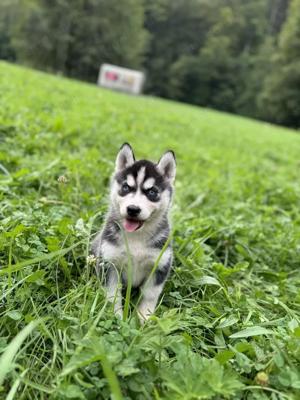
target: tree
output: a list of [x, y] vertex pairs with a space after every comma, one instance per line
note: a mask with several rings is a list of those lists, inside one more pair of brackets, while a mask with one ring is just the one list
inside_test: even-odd
[[196, 56], [182, 56], [171, 66], [171, 74], [170, 89], [171, 97], [201, 105], [228, 111], [254, 114], [255, 110], [254, 104], [257, 91], [252, 90], [253, 80], [248, 78], [252, 75], [254, 57], [267, 29], [267, 6], [264, 0], [253, 1], [249, 4], [239, 0], [232, 0], [228, 5], [220, 4], [209, 28], [203, 45]]
[[142, 63], [146, 44], [148, 37], [147, 32], [144, 28], [144, 9], [142, 0], [128, 0], [120, 2], [119, 0], [111, 0], [108, 2], [104, 0], [89, 0], [84, 2], [83, 7], [77, 11], [77, 17], [73, 22], [71, 29], [72, 41], [69, 50], [69, 56], [67, 66], [70, 75], [85, 79], [94, 80], [98, 72], [100, 64], [106, 62], [132, 68], [140, 68]]
[[11, 28], [13, 19], [11, 3], [7, 0], [3, 0], [3, 3], [1, 4], [0, 17], [0, 59], [6, 59], [4, 60], [14, 61], [16, 58], [15, 51], [12, 43], [11, 36]]
[[261, 116], [269, 120], [277, 123], [295, 127], [300, 126], [300, 30], [300, 0], [292, 0], [289, 8], [287, 20], [284, 24], [279, 37], [279, 41], [278, 50], [274, 57], [271, 71], [265, 80], [262, 93], [259, 100], [262, 111]]
[[168, 97], [172, 96], [169, 89], [170, 79], [170, 70], [173, 64], [177, 62], [180, 57], [196, 55], [205, 42], [206, 35], [215, 14], [215, 1], [205, 0], [159, 0], [152, 4], [153, 2], [146, 3], [146, 16], [145, 25], [150, 34], [150, 42], [146, 54], [144, 66], [147, 72], [147, 91], [155, 95]]
[[107, 1], [103, 0], [75, 0], [71, 2], [67, 0], [23, 0], [22, 5], [24, 12], [19, 16], [14, 35], [14, 42], [17, 53], [19, 59], [38, 68], [56, 71], [83, 79], [95, 81], [100, 63], [109, 62], [130, 67], [140, 67], [147, 37], [147, 33], [143, 27], [144, 19], [144, 10], [142, 0], [128, 0], [120, 2], [116, 0]]
[[276, 35], [281, 31], [282, 25], [284, 22], [286, 18], [286, 14], [288, 9], [290, 0], [269, 0], [269, 7], [268, 5], [269, 10], [268, 15], [269, 13], [269, 31], [272, 35]]

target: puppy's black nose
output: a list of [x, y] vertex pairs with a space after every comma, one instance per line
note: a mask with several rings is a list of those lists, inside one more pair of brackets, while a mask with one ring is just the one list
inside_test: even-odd
[[137, 217], [141, 211], [140, 207], [132, 205], [129, 205], [127, 208], [127, 212], [128, 216], [133, 217]]

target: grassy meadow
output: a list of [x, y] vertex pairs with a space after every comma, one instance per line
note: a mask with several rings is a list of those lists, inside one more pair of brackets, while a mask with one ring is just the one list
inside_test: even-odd
[[[298, 132], [243, 118], [149, 97], [134, 97], [103, 90], [94, 86], [17, 67], [1, 62], [0, 67], [0, 400], [58, 399], [155, 399], [186, 400], [203, 399], [296, 400], [300, 398], [300, 137]], [[125, 140], [131, 143], [138, 158], [158, 159], [166, 149], [174, 149], [177, 157], [176, 193], [172, 212], [174, 253], [173, 271], [155, 315], [142, 327], [138, 324], [133, 297], [128, 319], [123, 322], [114, 316], [110, 305], [105, 303], [103, 290], [88, 259], [90, 239], [100, 227], [106, 211], [109, 179], [118, 149]]]

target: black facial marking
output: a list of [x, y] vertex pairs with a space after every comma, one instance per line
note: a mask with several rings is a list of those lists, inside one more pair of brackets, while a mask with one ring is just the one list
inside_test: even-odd
[[150, 201], [154, 202], [158, 202], [160, 199], [159, 192], [158, 188], [154, 187], [151, 188], [142, 190], [144, 191], [143, 192]]
[[166, 264], [160, 268], [156, 270], [155, 275], [155, 285], [159, 285], [163, 283], [166, 279], [169, 273], [171, 265], [171, 257]]
[[137, 188], [129, 186], [127, 183], [128, 182], [123, 182], [120, 189], [118, 193], [119, 193], [119, 195], [123, 197], [132, 192], [135, 192]]
[[126, 180], [128, 175], [132, 175], [136, 181], [139, 172], [144, 166], [145, 172], [144, 182], [150, 178], [154, 178], [155, 182], [154, 186], [161, 192], [168, 188], [169, 186], [168, 182], [164, 178], [158, 171], [155, 164], [150, 161], [146, 160], [139, 160], [132, 165], [117, 173], [115, 177], [117, 181], [120, 185]]

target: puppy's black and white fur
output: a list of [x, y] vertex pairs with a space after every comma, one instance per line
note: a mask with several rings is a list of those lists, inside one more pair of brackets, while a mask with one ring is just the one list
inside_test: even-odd
[[98, 261], [98, 274], [105, 265], [107, 299], [114, 304], [114, 311], [122, 317], [122, 285], [128, 283], [129, 264], [127, 247], [124, 234], [126, 237], [132, 265], [131, 278], [132, 286], [141, 288], [142, 298], [138, 308], [138, 312], [141, 322], [147, 319], [154, 311], [172, 264], [172, 251], [170, 243], [166, 248], [159, 261], [158, 266], [153, 275], [151, 272], [170, 234], [169, 213], [172, 198], [176, 169], [175, 155], [172, 151], [165, 152], [157, 164], [147, 160], [136, 161], [131, 146], [125, 142], [121, 148], [116, 158], [115, 171], [111, 179], [110, 206], [103, 228], [98, 234], [92, 244], [92, 250]]

